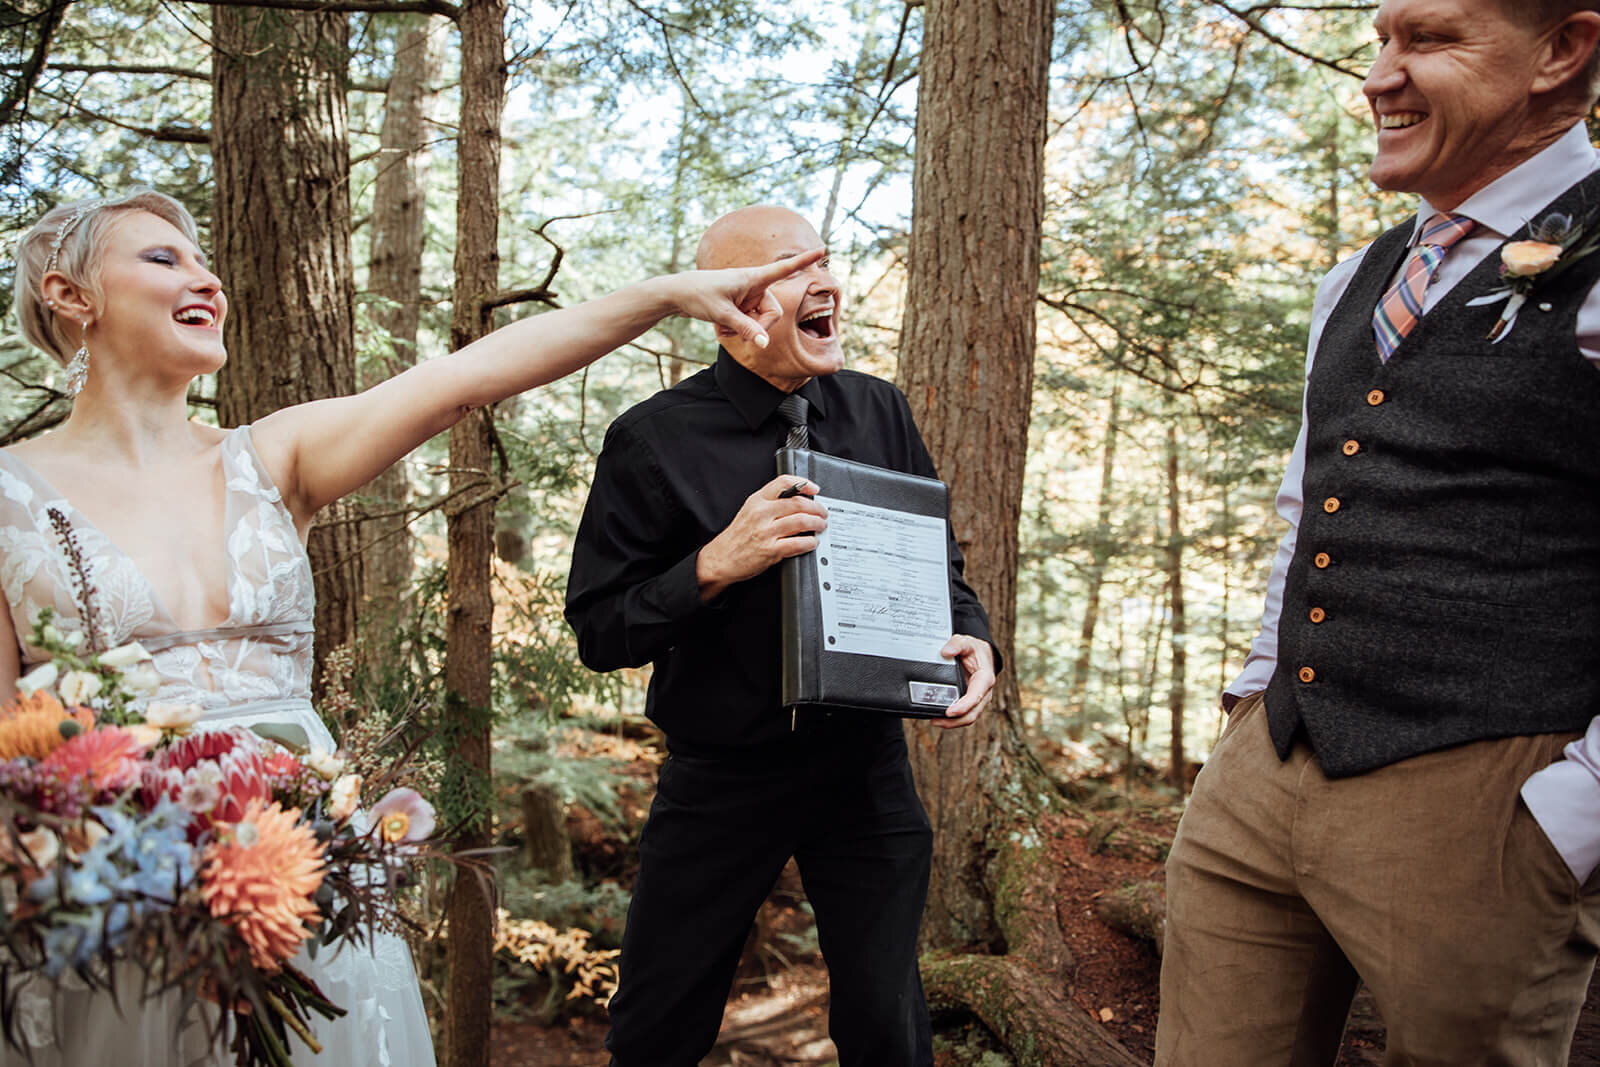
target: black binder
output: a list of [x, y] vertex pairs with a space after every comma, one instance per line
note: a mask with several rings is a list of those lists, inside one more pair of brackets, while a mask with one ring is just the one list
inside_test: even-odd
[[[825, 647], [817, 563], [814, 552], [782, 560], [782, 697], [785, 708], [824, 705], [831, 708], [855, 708], [909, 717], [942, 718], [946, 708], [965, 692], [964, 673], [956, 660], [934, 663], [832, 651]], [[948, 489], [942, 482], [787, 446], [777, 451], [777, 474], [806, 478], [820, 486], [822, 496], [948, 520]], [[946, 551], [945, 574], [949, 569], [947, 541], [942, 541]]]

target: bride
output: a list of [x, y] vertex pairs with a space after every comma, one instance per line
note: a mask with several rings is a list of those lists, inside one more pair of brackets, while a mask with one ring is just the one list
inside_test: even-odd
[[[195, 222], [177, 201], [149, 191], [57, 207], [30, 229], [18, 247], [14, 308], [27, 340], [67, 366], [74, 407], [58, 430], [0, 451], [0, 702], [14, 693], [16, 679], [44, 656], [24, 641], [40, 609], [52, 607], [61, 630], [93, 627], [101, 649], [136, 640], [152, 653], [162, 681], [158, 699], [202, 704], [207, 724], [294, 723], [329, 751], [335, 744], [309, 704], [314, 589], [303, 543], [315, 515], [472, 410], [569, 374], [675, 313], [716, 321], [761, 344], [762, 330], [746, 313], [762, 303], [766, 286], [814, 262], [821, 250], [758, 268], [690, 273], [652, 279], [588, 303], [522, 320], [361, 393], [282, 409], [249, 426], [222, 430], [187, 419], [186, 397], [192, 379], [221, 368], [227, 299], [198, 247]], [[432, 1046], [415, 976], [403, 942], [391, 935], [366, 948], [296, 960], [348, 1014], [332, 1024], [317, 1019], [320, 1057], [297, 1045], [296, 1063], [396, 1067], [434, 1064]], [[196, 1019], [180, 1028], [175, 997], [123, 1001], [120, 1014], [107, 995], [65, 991], [35, 1001], [22, 1022], [36, 1064], [116, 1064], [128, 1067], [221, 1062]], [[83, 619], [62, 548], [48, 514], [54, 508], [67, 516], [94, 585], [91, 619]], [[0, 1049], [0, 1065], [20, 1058]]]

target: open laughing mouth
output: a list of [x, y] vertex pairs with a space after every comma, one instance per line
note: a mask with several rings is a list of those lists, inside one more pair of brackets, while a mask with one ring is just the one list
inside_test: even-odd
[[835, 336], [834, 329], [834, 309], [831, 305], [819, 309], [800, 319], [797, 325], [800, 331], [810, 337], [824, 341], [830, 340]]
[[199, 304], [180, 309], [173, 315], [174, 321], [187, 326], [196, 326], [206, 328], [214, 326], [216, 319], [215, 311], [210, 308]]

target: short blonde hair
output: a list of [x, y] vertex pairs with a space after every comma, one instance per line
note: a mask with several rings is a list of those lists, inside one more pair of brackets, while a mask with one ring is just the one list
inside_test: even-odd
[[192, 242], [198, 244], [198, 229], [189, 211], [174, 198], [145, 188], [117, 198], [92, 198], [64, 204], [49, 211], [32, 226], [18, 243], [14, 289], [14, 312], [26, 340], [64, 366], [80, 342], [73, 330], [74, 322], [47, 308], [42, 291], [43, 277], [53, 269], [100, 301], [99, 270], [106, 236], [119, 215], [137, 211], [152, 213], [175, 226]]

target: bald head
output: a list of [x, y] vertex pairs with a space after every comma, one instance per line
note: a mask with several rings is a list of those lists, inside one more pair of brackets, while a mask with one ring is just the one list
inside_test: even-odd
[[[733, 359], [786, 393], [812, 378], [833, 373], [843, 366], [843, 353], [836, 321], [842, 295], [826, 258], [768, 286], [752, 316], [768, 332], [769, 344], [761, 349], [729, 328], [717, 326], [718, 341]], [[771, 205], [754, 205], [731, 212], [714, 221], [699, 241], [695, 264], [701, 269], [747, 268], [768, 264], [821, 247], [822, 241], [806, 218], [787, 208]]]
[[752, 205], [725, 214], [711, 224], [700, 239], [696, 255], [696, 266], [701, 269], [756, 266], [822, 246], [822, 241], [804, 217], [787, 208], [774, 205]]

